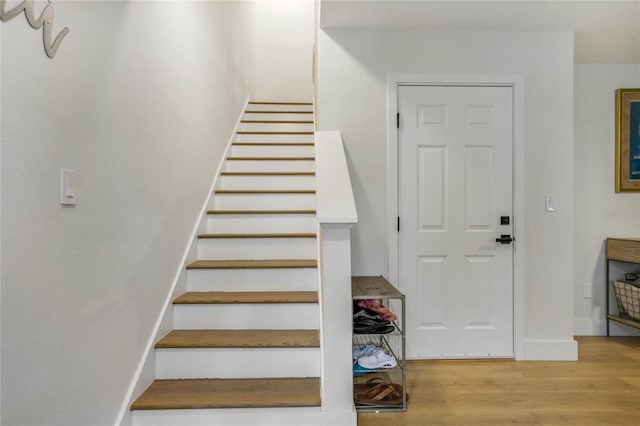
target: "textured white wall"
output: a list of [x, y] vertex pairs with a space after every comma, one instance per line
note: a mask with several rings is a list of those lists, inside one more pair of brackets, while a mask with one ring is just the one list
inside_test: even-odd
[[[44, 55], [41, 32], [30, 28], [22, 15], [2, 24], [2, 152], [2, 404], [2, 425], [100, 425], [113, 424], [180, 261], [246, 93], [237, 79], [231, 55], [232, 21], [231, 4], [223, 2], [200, 2], [76, 1], [55, 3], [54, 30], [67, 25], [71, 31], [52, 60]], [[77, 207], [67, 209], [59, 205], [59, 168], [73, 168], [78, 172]]]
[[[575, 191], [574, 236], [575, 256], [574, 260], [575, 288], [575, 335], [602, 335], [606, 334], [605, 311], [605, 253], [604, 240], [608, 237], [618, 237], [637, 238], [640, 233], [640, 195], [632, 193], [615, 193], [614, 185], [615, 165], [615, 89], [629, 87], [640, 87], [640, 64], [576, 64], [575, 69], [575, 119], [574, 186]], [[584, 286], [591, 288], [592, 298], [584, 298]], [[626, 327], [618, 329], [612, 321], [612, 331], [625, 332], [632, 331]]]
[[238, 24], [234, 26], [234, 56], [239, 68], [243, 82], [254, 100], [310, 100], [313, 96], [312, 66], [315, 20], [314, 0], [258, 0], [234, 2], [234, 13]]
[[[445, 32], [377, 30], [322, 30], [319, 35], [318, 118], [320, 130], [341, 129], [345, 143], [360, 220], [352, 232], [353, 273], [357, 275], [388, 274], [386, 212], [386, 149], [387, 98], [386, 78], [388, 73], [475, 74], [506, 74], [523, 76], [525, 88], [525, 236], [525, 280], [527, 356], [538, 358], [571, 358], [577, 355], [573, 341], [573, 35], [569, 32]], [[544, 194], [554, 194], [557, 199], [557, 213], [544, 213]]]

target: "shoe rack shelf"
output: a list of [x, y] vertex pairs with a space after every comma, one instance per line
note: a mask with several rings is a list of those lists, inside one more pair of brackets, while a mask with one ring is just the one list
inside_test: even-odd
[[[352, 297], [354, 302], [365, 299], [373, 299], [387, 307], [398, 317], [392, 323], [394, 330], [388, 333], [380, 334], [375, 333], [369, 334], [353, 334], [353, 346], [363, 346], [368, 343], [372, 343], [380, 347], [389, 353], [396, 359], [397, 365], [392, 368], [384, 368], [369, 370], [365, 373], [354, 370], [354, 400], [357, 412], [397, 412], [406, 411], [407, 405], [405, 352], [405, 296], [384, 278], [380, 276], [367, 276], [363, 277], [352, 277]], [[362, 389], [368, 383], [377, 382], [381, 380], [391, 383], [397, 389], [401, 390], [402, 403], [381, 401], [364, 405], [359, 402], [356, 394], [362, 394]]]

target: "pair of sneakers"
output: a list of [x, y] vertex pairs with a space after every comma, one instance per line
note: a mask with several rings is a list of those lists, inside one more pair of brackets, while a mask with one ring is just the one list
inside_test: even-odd
[[357, 363], [357, 364], [366, 369], [394, 368], [397, 364], [397, 362], [391, 354], [377, 345], [369, 343], [364, 345], [355, 347], [353, 351], [353, 358]]

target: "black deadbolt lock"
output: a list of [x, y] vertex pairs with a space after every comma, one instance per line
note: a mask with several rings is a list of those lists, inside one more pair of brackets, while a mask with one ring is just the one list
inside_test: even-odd
[[501, 216], [500, 219], [500, 224], [503, 225], [509, 225], [510, 223], [510, 217], [508, 216]]

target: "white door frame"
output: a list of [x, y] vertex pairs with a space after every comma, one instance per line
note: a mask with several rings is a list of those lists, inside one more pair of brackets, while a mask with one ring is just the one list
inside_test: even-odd
[[387, 79], [387, 112], [388, 116], [387, 159], [387, 212], [389, 279], [393, 284], [398, 282], [399, 237], [397, 232], [398, 202], [398, 140], [396, 123], [398, 110], [398, 86], [412, 85], [451, 86], [504, 86], [513, 88], [513, 183], [514, 187], [513, 192], [513, 230], [515, 239], [513, 264], [513, 320], [513, 337], [515, 360], [525, 360], [525, 297], [524, 262], [525, 258], [524, 207], [524, 77], [520, 75], [430, 74], [388, 74]]

